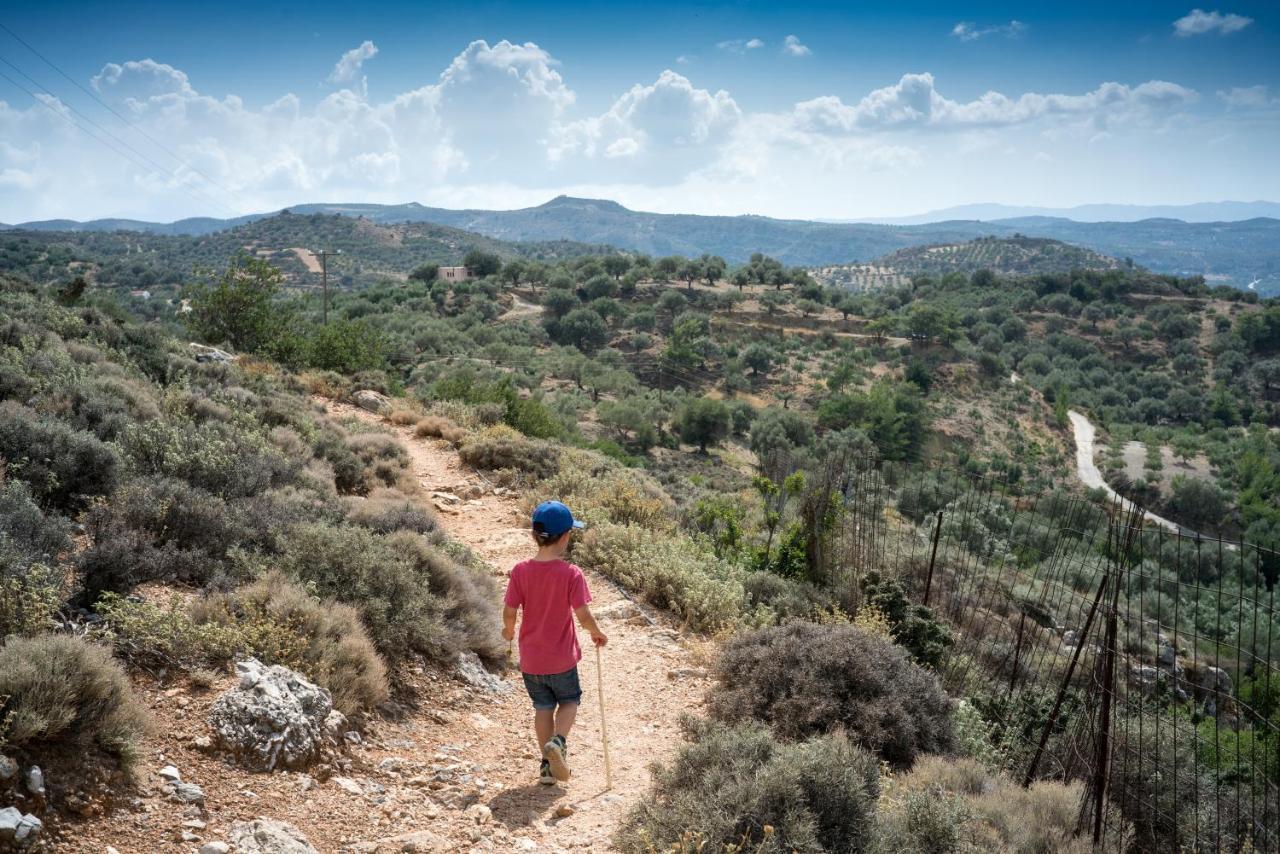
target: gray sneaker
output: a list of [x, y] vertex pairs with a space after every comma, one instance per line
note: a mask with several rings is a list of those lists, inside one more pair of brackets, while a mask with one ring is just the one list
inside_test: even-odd
[[570, 777], [571, 773], [567, 761], [567, 747], [563, 737], [556, 735], [543, 746], [543, 758], [549, 765], [551, 773], [555, 780], [565, 783]]
[[549, 760], [545, 759], [541, 761], [539, 773], [539, 783], [543, 785], [553, 785], [557, 782], [551, 771]]

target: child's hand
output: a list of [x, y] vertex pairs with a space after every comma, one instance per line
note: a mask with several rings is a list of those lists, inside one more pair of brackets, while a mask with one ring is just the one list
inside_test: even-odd
[[513, 640], [515, 636], [515, 631], [514, 627], [508, 627], [504, 626], [501, 633], [503, 638], [509, 641]]
[[597, 630], [591, 632], [591, 637], [594, 644], [599, 647], [603, 647], [607, 644], [608, 640], [607, 636], [602, 632], [597, 629]]

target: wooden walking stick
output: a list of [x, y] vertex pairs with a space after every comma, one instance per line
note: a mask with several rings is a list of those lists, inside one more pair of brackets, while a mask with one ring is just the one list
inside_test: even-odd
[[598, 692], [600, 708], [600, 722], [606, 780], [605, 791], [610, 790], [612, 786], [612, 778], [611, 765], [607, 732], [606, 713], [603, 683], [602, 656], [601, 648], [598, 644], [595, 648], [597, 661], [597, 672]]

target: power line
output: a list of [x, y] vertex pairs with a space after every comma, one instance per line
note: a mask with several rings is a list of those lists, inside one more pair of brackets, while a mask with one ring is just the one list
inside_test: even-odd
[[112, 114], [123, 123], [162, 150], [184, 167], [201, 177], [212, 186], [220, 190], [233, 200], [236, 195], [177, 154], [138, 125], [132, 122], [95, 93], [73, 78], [7, 26], [0, 22], [0, 28], [60, 75], [71, 83]]
[[[176, 181], [181, 182], [181, 178], [178, 173], [158, 163], [143, 152], [138, 150], [129, 143], [85, 114], [34, 79], [13, 63], [1, 56], [0, 61], [12, 69], [33, 85], [37, 87], [90, 125], [109, 137], [121, 146], [145, 162], [143, 165], [167, 175]], [[203, 198], [194, 195], [196, 191], [192, 188], [182, 187], [179, 183], [179, 188], [182, 189], [202, 204], [210, 204], [234, 215], [235, 210], [209, 195]], [[20, 87], [38, 101], [40, 99], [24, 87]], [[11, 83], [18, 84], [6, 77]]]

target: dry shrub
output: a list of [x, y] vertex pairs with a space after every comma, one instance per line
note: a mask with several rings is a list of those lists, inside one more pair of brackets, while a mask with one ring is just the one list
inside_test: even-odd
[[491, 577], [482, 570], [466, 566], [420, 536], [406, 532], [390, 537], [392, 547], [411, 561], [415, 570], [426, 582], [429, 591], [446, 602], [445, 618], [453, 636], [451, 643], [456, 651], [468, 650], [476, 652], [487, 664], [496, 665], [505, 662], [506, 644], [500, 639], [497, 603], [499, 599], [499, 592]]
[[0, 698], [6, 698], [0, 706], [0, 718], [6, 725], [0, 745], [4, 749], [30, 753], [53, 747], [75, 749], [97, 748], [126, 761], [132, 757], [137, 740], [147, 728], [145, 714], [133, 695], [128, 678], [106, 649], [70, 636], [42, 635], [30, 638], [8, 638], [0, 649]]
[[344, 398], [351, 390], [351, 383], [339, 374], [331, 371], [302, 371], [298, 377], [307, 393], [336, 400]]
[[876, 854], [898, 854], [909, 851], [932, 852], [969, 851], [1052, 852], [1059, 854], [1083, 854], [1093, 849], [1087, 836], [1074, 836], [1083, 792], [1081, 785], [1039, 781], [1027, 790], [1003, 775], [992, 775], [974, 760], [923, 756], [910, 773], [890, 780], [881, 799], [874, 850]]
[[388, 488], [377, 488], [365, 498], [353, 497], [346, 499], [346, 517], [350, 522], [383, 534], [405, 530], [420, 534], [429, 534], [437, 529], [437, 520], [434, 513], [397, 490]]
[[690, 743], [682, 747], [670, 764], [655, 766], [653, 789], [630, 813], [614, 840], [618, 848], [627, 852], [686, 850], [717, 852], [730, 850], [760, 852], [860, 852], [871, 837], [878, 788], [878, 766], [874, 756], [856, 747], [840, 734], [821, 736], [802, 743], [780, 743], [761, 725], [748, 723], [733, 728], [686, 718], [683, 722]]
[[409, 473], [410, 457], [405, 449], [393, 435], [380, 432], [367, 432], [348, 436], [345, 441], [346, 446], [355, 456], [362, 467], [363, 489], [350, 491], [365, 493], [379, 486], [398, 486], [404, 491], [413, 491], [415, 484]]
[[484, 470], [496, 470], [511, 469], [540, 480], [552, 476], [559, 468], [559, 448], [544, 441], [527, 439], [517, 435], [507, 435], [492, 428], [483, 433], [468, 440], [462, 447], [459, 453], [463, 462], [474, 468]]
[[429, 415], [417, 421], [415, 428], [415, 435], [420, 438], [441, 438], [456, 446], [461, 444], [467, 435], [466, 431], [446, 417], [435, 415]]
[[729, 642], [714, 671], [718, 684], [708, 695], [708, 708], [714, 718], [730, 722], [751, 719], [767, 722], [781, 738], [796, 739], [843, 729], [851, 739], [898, 767], [909, 767], [919, 753], [949, 751], [954, 743], [950, 703], [935, 675], [914, 664], [901, 647], [849, 624], [818, 625], [798, 622], [739, 635]]
[[[193, 604], [192, 613], [196, 623], [214, 623], [238, 627], [255, 655], [268, 663], [280, 663], [298, 670], [332, 693], [335, 707], [347, 715], [372, 709], [388, 697], [387, 669], [360, 621], [356, 608], [334, 602], [320, 602], [276, 571], [261, 580], [228, 594], [215, 594]], [[296, 635], [302, 642], [274, 656], [269, 642], [276, 630]]]
[[422, 412], [418, 408], [414, 408], [405, 402], [402, 401], [397, 403], [391, 411], [385, 418], [393, 424], [399, 426], [408, 426], [417, 423], [422, 416]]

